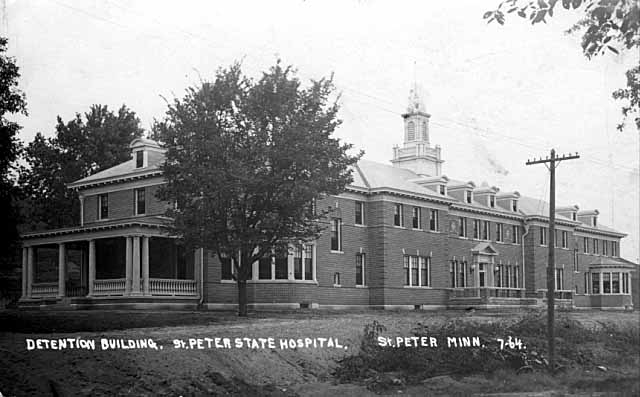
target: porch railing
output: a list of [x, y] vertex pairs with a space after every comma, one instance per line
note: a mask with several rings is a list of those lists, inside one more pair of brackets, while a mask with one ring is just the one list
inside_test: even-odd
[[69, 297], [79, 297], [86, 296], [88, 292], [88, 288], [84, 286], [72, 286], [66, 285], [66, 296]]
[[126, 278], [121, 278], [119, 279], [104, 279], [94, 280], [94, 295], [123, 295], [125, 292], [125, 286]]
[[31, 296], [34, 297], [54, 297], [58, 295], [58, 282], [42, 282], [40, 283], [32, 283]]
[[150, 291], [151, 295], [159, 295], [182, 296], [190, 296], [197, 295], [196, 282], [195, 280], [167, 279], [150, 278]]
[[457, 288], [451, 289], [450, 298], [489, 298], [493, 297], [498, 298], [524, 298], [524, 289], [516, 288], [486, 287], [468, 287], [466, 288]]

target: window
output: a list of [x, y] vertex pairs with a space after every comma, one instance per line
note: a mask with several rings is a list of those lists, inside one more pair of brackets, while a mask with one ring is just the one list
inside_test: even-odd
[[491, 208], [495, 208], [495, 197], [494, 195], [490, 195], [489, 198], [489, 205]]
[[593, 241], [593, 254], [598, 254], [599, 252], [599, 242], [598, 240], [594, 238]]
[[489, 240], [490, 238], [490, 222], [488, 221], [483, 221], [482, 224], [483, 228], [482, 229], [482, 239], [485, 240]]
[[520, 244], [521, 240], [520, 235], [520, 227], [517, 225], [512, 225], [512, 242], [515, 244]]
[[422, 139], [426, 141], [427, 139], [428, 141], [427, 124], [427, 123], [423, 121], [422, 124], [422, 130], [421, 128], [422, 135]]
[[597, 219], [598, 218], [594, 217], [592, 219], [592, 225], [593, 227], [597, 227]]
[[480, 220], [473, 220], [473, 238], [476, 239], [480, 239]]
[[103, 219], [107, 219], [108, 217], [108, 194], [102, 194], [98, 195], [98, 219], [102, 220]]
[[288, 279], [288, 260], [289, 252], [287, 247], [283, 247], [279, 249], [276, 249], [275, 256], [275, 279]]
[[415, 139], [415, 123], [412, 121], [411, 120], [408, 124], [408, 129], [407, 140], [410, 141], [414, 141]]
[[564, 268], [556, 268], [555, 271], [555, 290], [564, 290], [563, 277]]
[[313, 280], [313, 268], [314, 264], [313, 257], [313, 245], [309, 244], [300, 244], [295, 246], [294, 251], [294, 280]]
[[622, 273], [622, 293], [627, 294], [629, 294], [629, 273]]
[[356, 201], [355, 204], [355, 224], [360, 225], [364, 225], [364, 218], [365, 220], [364, 213], [364, 203], [360, 201]]
[[579, 260], [578, 249], [576, 248], [574, 248], [573, 253], [574, 253], [573, 257], [574, 271], [577, 272], [578, 272], [579, 266]]
[[341, 273], [338, 272], [334, 273], [334, 286], [340, 286], [340, 274]]
[[412, 227], [415, 229], [420, 229], [421, 227], [421, 208], [417, 207], [413, 207], [412, 215]]
[[446, 195], [446, 189], [445, 185], [441, 185], [443, 184], [439, 185], [439, 191], [441, 195]]
[[608, 254], [608, 242], [605, 240], [603, 240], [602, 243], [602, 254], [605, 256], [609, 255]]
[[139, 189], [134, 189], [135, 195], [135, 213], [136, 215], [140, 215], [145, 214], [146, 210], [145, 191], [144, 187]]
[[451, 286], [454, 288], [464, 288], [466, 285], [467, 263], [463, 261], [452, 260], [450, 267], [451, 281]]
[[409, 255], [404, 255], [403, 262], [405, 274], [405, 286], [430, 286], [431, 281], [430, 278], [430, 268], [431, 262], [430, 257], [426, 257]]
[[547, 228], [543, 227], [541, 227], [540, 230], [540, 245], [547, 245]]
[[616, 294], [620, 293], [620, 273], [618, 272], [613, 272], [611, 275], [612, 283], [611, 288], [611, 293]]
[[603, 285], [603, 289], [602, 293], [607, 294], [611, 293], [611, 273], [602, 273]]
[[561, 231], [561, 244], [562, 248], [568, 248], [568, 232], [566, 231]]
[[519, 271], [519, 266], [515, 265], [517, 266], [514, 266], [513, 278], [513, 282], [512, 286], [515, 288], [519, 288], [519, 278], [520, 280]]
[[589, 280], [589, 273], [584, 273], [584, 293], [586, 294], [590, 293], [588, 292]]
[[503, 224], [499, 223], [497, 223], [496, 226], [496, 241], [498, 242], [502, 242], [503, 240]]
[[471, 204], [472, 202], [472, 192], [468, 190], [466, 190], [465, 193], [465, 199], [466, 203]]
[[573, 213], [572, 211], [571, 218], [573, 221], [577, 221], [577, 215], [574, 211]]
[[258, 278], [261, 279], [271, 279], [272, 268], [272, 259], [271, 255], [269, 255], [259, 259], [259, 265]]
[[616, 257], [618, 256], [618, 245], [617, 241], [612, 241], [611, 244], [611, 256]]
[[222, 256], [221, 258], [220, 256], [221, 266], [221, 279], [224, 280], [233, 280], [233, 274], [235, 273], [235, 269], [233, 267], [233, 263], [232, 259], [228, 257]]
[[518, 204], [517, 200], [512, 200], [512, 208], [513, 212], [517, 212], [518, 210]]
[[591, 290], [593, 294], [599, 294], [600, 292], [600, 285], [599, 281], [600, 277], [600, 273], [593, 273], [591, 274], [592, 284], [592, 288]]
[[144, 167], [144, 151], [141, 150], [136, 152], [136, 168], [140, 168]]
[[589, 241], [587, 237], [583, 237], [583, 253], [587, 254], [588, 252], [589, 254], [589, 246], [588, 241]]
[[364, 286], [365, 284], [365, 254], [363, 253], [357, 253], [356, 256], [356, 285], [359, 286]]
[[467, 218], [461, 217], [459, 219], [460, 224], [459, 233], [460, 237], [468, 237], [467, 234]]
[[401, 204], [395, 204], [394, 211], [394, 225], [397, 226], [403, 226], [403, 205]]
[[342, 251], [342, 224], [340, 218], [333, 218], [331, 224], [331, 251]]
[[485, 278], [486, 270], [486, 266], [484, 263], [480, 263], [479, 265], [478, 263], [478, 278], [479, 282], [478, 286], [481, 287], [485, 287], [486, 285], [486, 276]]
[[438, 229], [438, 211], [434, 209], [431, 209], [430, 212], [430, 224], [429, 226], [431, 231], [437, 231]]

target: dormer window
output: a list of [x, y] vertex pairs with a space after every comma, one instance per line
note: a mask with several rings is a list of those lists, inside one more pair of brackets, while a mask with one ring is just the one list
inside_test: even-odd
[[598, 218], [594, 217], [592, 219], [592, 225], [593, 227], [597, 227], [597, 219]]
[[137, 168], [143, 168], [144, 166], [144, 151], [142, 150], [135, 152], [136, 169]]
[[571, 216], [571, 218], [573, 221], [577, 221], [577, 216], [576, 212], [573, 212]]
[[444, 185], [439, 185], [439, 191], [441, 195], [446, 195], [446, 186]]
[[517, 212], [518, 210], [518, 204], [517, 200], [512, 200], [512, 210], [513, 212]]
[[491, 195], [489, 197], [489, 205], [491, 208], [495, 208], [495, 196]]
[[465, 202], [469, 204], [473, 203], [472, 202], [472, 192], [468, 190], [466, 190], [465, 193]]

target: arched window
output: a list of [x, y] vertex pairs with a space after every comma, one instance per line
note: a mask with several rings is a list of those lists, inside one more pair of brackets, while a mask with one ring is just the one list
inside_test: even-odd
[[412, 141], [415, 140], [415, 123], [412, 121], [411, 120], [408, 124], [408, 130], [407, 139], [408, 141]]
[[422, 139], [426, 141], [428, 140], [427, 124], [425, 120], [424, 122], [423, 120], [421, 128]]

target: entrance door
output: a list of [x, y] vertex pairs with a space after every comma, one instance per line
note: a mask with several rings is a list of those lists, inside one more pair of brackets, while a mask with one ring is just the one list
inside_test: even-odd
[[486, 285], [486, 264], [482, 263], [480, 263], [479, 266], [478, 277], [479, 275], [479, 287], [485, 287]]

